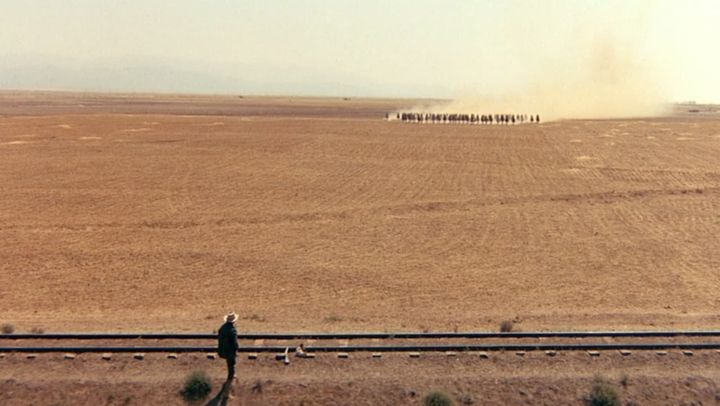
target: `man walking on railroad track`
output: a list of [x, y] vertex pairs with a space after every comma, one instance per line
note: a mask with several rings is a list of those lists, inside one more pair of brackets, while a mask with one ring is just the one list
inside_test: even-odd
[[235, 369], [237, 353], [239, 346], [237, 340], [237, 332], [234, 324], [237, 319], [237, 316], [233, 311], [224, 317], [224, 323], [220, 328], [218, 334], [218, 355], [226, 360], [228, 373], [227, 377], [227, 381], [231, 381], [235, 376]]

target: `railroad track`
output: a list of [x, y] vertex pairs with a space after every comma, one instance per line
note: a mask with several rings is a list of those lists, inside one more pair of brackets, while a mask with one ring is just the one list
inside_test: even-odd
[[[239, 353], [271, 353], [294, 352], [298, 340], [306, 341], [305, 350], [310, 353], [389, 352], [455, 352], [472, 351], [481, 352], [504, 351], [595, 351], [618, 350], [720, 350], [720, 331], [704, 330], [700, 331], [597, 331], [577, 332], [437, 332], [431, 333], [409, 332], [374, 333], [245, 333], [238, 336], [240, 340], [255, 340], [256, 345], [239, 347]], [[49, 333], [45, 334], [0, 334], [0, 353], [215, 353], [216, 334], [194, 333]], [[77, 341], [106, 342], [119, 342], [123, 345], [76, 345]], [[175, 343], [186, 341], [199, 341], [212, 340], [212, 345], [179, 345]], [[5, 345], [6, 342], [45, 342], [52, 345]], [[142, 341], [157, 341], [173, 341], [173, 345], [142, 345]], [[265, 341], [276, 341], [278, 345], [265, 345]], [[565, 342], [547, 342], [548, 339], [559, 339]], [[340, 341], [342, 345], [333, 345], [332, 341]], [[351, 345], [350, 341], [362, 341]], [[319, 341], [329, 344], [314, 344]], [[613, 342], [622, 338], [624, 342]]]
[[[479, 339], [486, 338], [607, 338], [632, 337], [637, 338], [666, 337], [715, 337], [720, 338], [720, 330], [669, 330], [667, 331], [586, 331], [524, 332], [383, 332], [347, 333], [244, 333], [238, 334], [238, 339], [290, 340], [295, 339], [335, 340], [346, 339], [442, 339], [463, 338]], [[216, 339], [217, 335], [213, 333], [54, 333], [30, 334], [21, 333], [17, 334], [0, 334], [0, 340], [17, 340], [21, 339], [44, 340], [71, 339], [71, 340], [144, 339], [160, 340], [165, 339]]]

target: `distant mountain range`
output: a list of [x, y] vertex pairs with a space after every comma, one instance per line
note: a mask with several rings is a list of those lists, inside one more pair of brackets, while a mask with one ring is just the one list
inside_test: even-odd
[[246, 94], [293, 95], [393, 97], [398, 96], [431, 96], [448, 93], [444, 89], [406, 84], [400, 85], [324, 72], [312, 72], [291, 67], [243, 66], [219, 66], [207, 67], [192, 63], [153, 58], [135, 58], [105, 60], [93, 65], [41, 56], [0, 56], [0, 89], [59, 90], [136, 92]]
[[50, 65], [29, 65], [25, 66], [6, 68], [0, 67], [0, 88], [35, 89], [61, 89], [91, 91], [135, 91], [158, 92], [194, 92], [201, 91], [209, 93], [223, 93], [240, 92], [246, 89], [247, 85], [236, 79], [200, 72], [195, 72], [169, 68], [153, 67], [91, 68], [73, 68]]

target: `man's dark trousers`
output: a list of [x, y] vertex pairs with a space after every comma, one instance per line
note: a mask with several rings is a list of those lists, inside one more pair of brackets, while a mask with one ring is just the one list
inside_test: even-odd
[[233, 355], [228, 355], [226, 359], [227, 365], [228, 374], [227, 379], [228, 381], [232, 380], [235, 376], [236, 354], [231, 354]]

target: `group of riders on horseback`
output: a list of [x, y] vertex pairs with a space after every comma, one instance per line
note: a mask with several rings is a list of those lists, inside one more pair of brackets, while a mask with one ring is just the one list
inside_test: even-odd
[[[540, 118], [539, 114], [534, 115], [520, 114], [459, 114], [435, 113], [398, 112], [394, 114], [394, 119], [404, 122], [441, 124], [446, 123], [475, 124], [511, 124], [534, 123], [540, 123]], [[393, 118], [390, 114], [386, 114], [386, 119], [392, 120]]]

